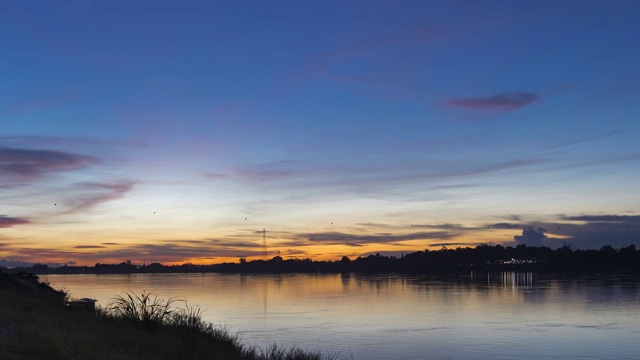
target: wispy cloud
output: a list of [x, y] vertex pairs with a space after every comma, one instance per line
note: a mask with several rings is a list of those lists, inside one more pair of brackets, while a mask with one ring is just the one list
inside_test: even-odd
[[521, 108], [539, 100], [539, 96], [530, 92], [509, 92], [507, 93], [501, 93], [490, 96], [482, 97], [452, 98], [445, 102], [450, 106], [473, 109], [486, 110], [513, 111]]
[[451, 178], [474, 177], [480, 175], [512, 170], [542, 163], [548, 160], [542, 157], [530, 156], [496, 161], [466, 161], [454, 163], [405, 162], [383, 166], [350, 166], [314, 164], [314, 166], [296, 161], [282, 161], [258, 164], [249, 167], [239, 168], [234, 171], [233, 176], [241, 181], [258, 182], [263, 186], [286, 183], [290, 187], [302, 186], [306, 188], [312, 183], [314, 188], [329, 187], [333, 189], [340, 188], [353, 188], [360, 192], [366, 192], [368, 188], [377, 188], [389, 185], [396, 187], [401, 184], [423, 182], [430, 180], [441, 180]]
[[439, 243], [431, 243], [430, 242], [429, 247], [447, 247], [452, 246], [469, 247], [477, 245], [486, 245], [486, 243], [478, 243], [458, 242], [441, 242]]
[[89, 194], [81, 195], [82, 196], [71, 201], [71, 208], [65, 213], [73, 213], [92, 208], [101, 203], [121, 198], [134, 187], [135, 182], [129, 181], [120, 181], [122, 182], [102, 183], [85, 183], [77, 185]]
[[26, 219], [21, 218], [9, 217], [4, 215], [0, 215], [0, 228], [4, 228], [11, 227], [17, 225], [26, 224], [30, 223], [30, 221]]
[[211, 239], [209, 245], [217, 247], [230, 249], [247, 248], [256, 248], [260, 246], [260, 245], [254, 242], [246, 241], [237, 241], [225, 240], [221, 240]]
[[145, 260], [149, 261], [172, 262], [180, 262], [186, 259], [214, 259], [220, 257], [238, 257], [259, 256], [261, 253], [261, 248], [256, 248], [255, 250], [206, 246], [188, 246], [171, 242], [163, 244], [133, 244], [117, 250], [101, 252], [98, 256], [103, 257], [121, 259], [129, 259], [139, 261]]
[[0, 180], [5, 179], [9, 181], [33, 181], [42, 177], [48, 173], [77, 170], [99, 162], [98, 159], [88, 156], [59, 151], [41, 150], [10, 148], [0, 148]]
[[411, 26], [399, 30], [367, 37], [360, 40], [349, 43], [318, 55], [312, 63], [305, 68], [298, 74], [303, 76], [319, 74], [324, 74], [333, 79], [337, 79], [335, 76], [328, 74], [330, 70], [345, 60], [355, 58], [368, 58], [372, 53], [389, 52], [397, 51], [397, 46], [414, 46], [427, 40], [441, 35], [442, 31], [433, 27], [417, 26]]
[[328, 245], [337, 245], [360, 246], [367, 244], [394, 243], [412, 240], [422, 240], [437, 239], [444, 240], [456, 237], [456, 233], [444, 231], [438, 231], [436, 232], [421, 232], [405, 234], [395, 234], [389, 233], [365, 235], [352, 234], [337, 232], [309, 233], [298, 235], [301, 239], [309, 243], [316, 243]]
[[72, 96], [66, 96], [62, 95], [64, 96], [60, 96], [45, 98], [24, 100], [10, 105], [0, 109], [0, 114], [5, 115], [13, 115], [11, 114], [27, 111], [40, 111], [47, 110], [58, 107], [67, 103], [72, 100]]
[[205, 177], [209, 179], [218, 180], [223, 179], [227, 177], [227, 175], [218, 173], [206, 172], [202, 174]]
[[123, 139], [104, 139], [92, 137], [73, 137], [51, 136], [42, 136], [22, 135], [20, 136], [0, 136], [0, 143], [5, 144], [3, 147], [12, 148], [19, 148], [35, 146], [40, 147], [77, 147], [83, 145], [98, 145], [107, 146], [111, 149], [115, 146], [129, 146], [140, 147], [145, 144], [135, 141]]
[[493, 223], [495, 224], [491, 224], [487, 225], [487, 228], [496, 229], [523, 229], [523, 225], [518, 223]]
[[584, 221], [590, 223], [640, 223], [640, 215], [584, 215], [580, 215], [578, 216], [564, 216], [560, 217], [564, 220], [575, 221]]

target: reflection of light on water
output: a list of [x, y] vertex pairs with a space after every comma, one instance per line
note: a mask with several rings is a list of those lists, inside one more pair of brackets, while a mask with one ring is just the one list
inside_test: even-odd
[[266, 324], [267, 318], [267, 283], [266, 279], [264, 279], [263, 284], [263, 317]]
[[[486, 280], [487, 286], [491, 287], [493, 280], [493, 285], [502, 285], [503, 287], [520, 288], [531, 288], [533, 285], [533, 272], [510, 272], [494, 273], [486, 272]], [[475, 273], [471, 271], [470, 276], [471, 281], [480, 280], [481, 278]]]
[[502, 275], [502, 282], [504, 286], [511, 286], [512, 288], [521, 287], [528, 288], [532, 287], [533, 279], [533, 272], [503, 272]]

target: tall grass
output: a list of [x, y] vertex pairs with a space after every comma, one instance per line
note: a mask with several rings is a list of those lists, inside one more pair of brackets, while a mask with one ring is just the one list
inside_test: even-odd
[[141, 296], [131, 292], [125, 292], [123, 296], [119, 295], [113, 298], [106, 309], [106, 314], [117, 319], [127, 320], [137, 322], [147, 326], [154, 326], [167, 324], [176, 312], [175, 303], [180, 300], [176, 298], [170, 298], [166, 300], [160, 299], [155, 294], [142, 292]]
[[239, 334], [233, 335], [224, 327], [214, 325], [202, 319], [203, 310], [196, 306], [189, 305], [184, 299], [172, 297], [166, 300], [159, 299], [154, 293], [143, 293], [139, 295], [132, 292], [125, 292], [124, 295], [114, 297], [106, 309], [99, 309], [102, 315], [110, 318], [129, 321], [149, 327], [155, 327], [172, 328], [182, 331], [184, 342], [188, 344], [187, 348], [193, 348], [194, 338], [203, 336], [225, 346], [225, 351], [235, 353], [234, 359], [245, 360], [336, 360], [348, 358], [337, 354], [324, 354], [318, 351], [310, 352], [296, 347], [292, 348], [282, 348], [275, 344], [263, 349], [253, 346], [247, 346], [243, 345]]
[[199, 307], [190, 305], [184, 299], [173, 297], [166, 300], [160, 299], [156, 294], [143, 292], [140, 296], [130, 291], [123, 294], [112, 298], [106, 309], [100, 309], [103, 315], [116, 319], [130, 321], [150, 327], [164, 326], [167, 327], [175, 327], [183, 329], [188, 329], [208, 334], [215, 334], [227, 332], [226, 330], [206, 321], [202, 319], [203, 310]]

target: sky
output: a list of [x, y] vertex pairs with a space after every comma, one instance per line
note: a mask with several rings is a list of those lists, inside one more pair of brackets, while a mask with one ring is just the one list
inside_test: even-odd
[[90, 265], [125, 261], [206, 264], [262, 258], [266, 239], [268, 257], [338, 260], [376, 253], [396, 255], [413, 251], [495, 244], [598, 249], [607, 244], [617, 248], [640, 244], [640, 45], [639, 1], [153, 1], [2, 1], [0, 9], [0, 266], [38, 263]]

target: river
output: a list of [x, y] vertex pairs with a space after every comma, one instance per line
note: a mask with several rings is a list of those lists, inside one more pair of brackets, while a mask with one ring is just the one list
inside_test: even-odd
[[76, 298], [88, 297], [97, 299], [99, 305], [106, 306], [111, 298], [126, 291], [155, 293], [161, 298], [180, 297], [204, 310], [203, 318], [216, 324], [225, 325], [233, 333], [240, 332], [244, 342], [264, 348], [273, 343], [338, 354], [357, 360], [422, 359], [528, 359], [551, 358], [574, 359], [637, 359], [640, 348], [640, 277], [600, 275], [566, 277], [546, 274], [509, 272], [505, 273], [473, 273], [441, 276], [371, 275], [349, 274], [144, 274], [122, 275], [44, 275], [40, 278], [58, 289], [63, 288]]

